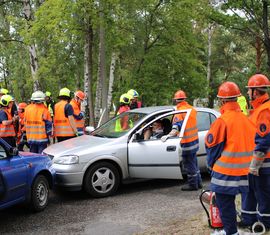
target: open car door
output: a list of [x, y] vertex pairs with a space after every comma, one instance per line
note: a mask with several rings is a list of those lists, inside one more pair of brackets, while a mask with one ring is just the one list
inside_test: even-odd
[[[188, 110], [173, 111], [162, 115], [149, 122], [143, 127], [137, 130], [132, 136], [128, 144], [128, 159], [129, 175], [133, 178], [153, 178], [182, 179], [182, 173], [180, 168], [181, 156], [181, 152], [180, 141], [183, 136], [186, 125], [192, 109], [186, 109]], [[164, 142], [161, 141], [161, 139], [149, 140], [141, 140], [140, 138], [143, 134], [144, 130], [157, 120], [180, 113], [186, 113], [185, 118], [180, 131], [179, 136], [175, 137], [170, 137]]]

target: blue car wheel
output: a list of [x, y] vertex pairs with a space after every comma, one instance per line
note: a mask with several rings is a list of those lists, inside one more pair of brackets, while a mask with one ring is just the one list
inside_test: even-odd
[[45, 209], [48, 203], [49, 197], [49, 186], [48, 181], [46, 177], [42, 175], [38, 175], [34, 181], [32, 186], [31, 197], [31, 206], [33, 210], [37, 212], [41, 211]]

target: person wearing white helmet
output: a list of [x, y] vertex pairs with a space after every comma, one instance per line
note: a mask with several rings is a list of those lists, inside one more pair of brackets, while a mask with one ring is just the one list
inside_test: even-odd
[[26, 134], [27, 140], [30, 146], [30, 152], [37, 153], [42, 153], [43, 151], [47, 146], [49, 142], [49, 136], [51, 135], [52, 129], [52, 120], [49, 112], [47, 107], [44, 104], [45, 98], [45, 94], [41, 91], [37, 91], [33, 93], [32, 92], [31, 100], [33, 103], [31, 106], [26, 109], [25, 114], [25, 124]]

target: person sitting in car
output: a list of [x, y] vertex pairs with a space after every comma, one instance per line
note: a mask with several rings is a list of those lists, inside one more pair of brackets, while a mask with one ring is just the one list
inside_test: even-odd
[[164, 128], [161, 120], [159, 120], [155, 121], [152, 125], [152, 129], [151, 127], [146, 129], [144, 133], [144, 140], [155, 139], [160, 139], [164, 134]]

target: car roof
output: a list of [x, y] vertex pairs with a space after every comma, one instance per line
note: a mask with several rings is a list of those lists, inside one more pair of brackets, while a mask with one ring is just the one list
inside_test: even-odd
[[[175, 106], [153, 106], [149, 107], [146, 107], [134, 109], [129, 111], [130, 112], [139, 113], [150, 114], [155, 112], [164, 110], [173, 111], [175, 110]], [[213, 109], [209, 108], [200, 107], [196, 107], [194, 108], [198, 111], [205, 112], [209, 112], [215, 114], [217, 116], [219, 116], [219, 112]]]

